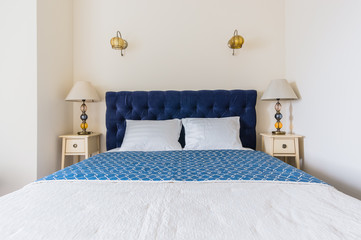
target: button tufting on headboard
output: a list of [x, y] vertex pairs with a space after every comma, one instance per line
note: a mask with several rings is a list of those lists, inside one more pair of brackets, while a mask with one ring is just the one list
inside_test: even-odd
[[[108, 150], [121, 146], [125, 131], [125, 119], [141, 120], [162, 120], [176, 118], [202, 117], [212, 118], [217, 117], [240, 116], [240, 121], [241, 127], [240, 132], [240, 136], [243, 146], [255, 149], [256, 145], [256, 133], [255, 129], [256, 123], [256, 113], [255, 109], [257, 94], [256, 90], [202, 90], [198, 91], [140, 91], [130, 92], [126, 91], [118, 92], [106, 92], [106, 104], [107, 108], [106, 113], [107, 140], [106, 144]], [[184, 132], [183, 130], [179, 141], [184, 147]]]

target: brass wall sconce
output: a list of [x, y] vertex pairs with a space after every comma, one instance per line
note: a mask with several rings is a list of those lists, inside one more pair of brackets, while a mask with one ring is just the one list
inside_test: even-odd
[[117, 31], [116, 37], [113, 37], [110, 41], [112, 48], [116, 50], [121, 50], [121, 56], [123, 56], [123, 50], [127, 48], [128, 44], [128, 42], [126, 40], [122, 39], [122, 37], [120, 31]]
[[234, 35], [228, 42], [228, 44], [229, 48], [233, 49], [233, 51], [232, 55], [234, 55], [234, 50], [236, 49], [240, 49], [242, 46], [244, 42], [244, 38], [242, 36], [238, 35], [238, 30], [236, 30], [234, 31]]

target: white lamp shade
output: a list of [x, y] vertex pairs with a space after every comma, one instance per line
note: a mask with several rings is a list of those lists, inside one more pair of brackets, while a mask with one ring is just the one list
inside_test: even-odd
[[272, 80], [265, 92], [263, 94], [261, 98], [261, 100], [266, 100], [285, 99], [290, 99], [290, 100], [294, 99], [298, 99], [298, 98], [286, 79], [274, 79], [276, 80]]
[[92, 102], [99, 101], [100, 99], [95, 89], [89, 82], [85, 81], [79, 81], [74, 84], [74, 85], [65, 99], [67, 101], [71, 101], [75, 102], [82, 101], [84, 100], [88, 102]]

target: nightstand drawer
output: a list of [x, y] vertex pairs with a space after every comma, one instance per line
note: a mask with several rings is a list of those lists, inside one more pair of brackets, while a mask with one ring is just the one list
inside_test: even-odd
[[73, 163], [79, 162], [80, 156], [84, 155], [84, 159], [91, 157], [92, 155], [100, 153], [100, 133], [92, 133], [87, 135], [71, 134], [58, 136], [62, 139], [62, 152], [61, 169], [64, 169], [65, 165], [66, 156], [73, 156]]
[[300, 168], [300, 158], [299, 143], [299, 139], [303, 139], [303, 136], [293, 134], [277, 135], [270, 133], [261, 133], [262, 139], [262, 151], [272, 156], [281, 157], [285, 157], [281, 159], [285, 160], [284, 161], [288, 162], [288, 157], [294, 157], [295, 159], [296, 166], [299, 170]]
[[275, 139], [274, 142], [274, 153], [295, 153], [295, 143], [293, 139]]
[[66, 153], [74, 153], [85, 152], [85, 143], [84, 139], [67, 139], [66, 142]]

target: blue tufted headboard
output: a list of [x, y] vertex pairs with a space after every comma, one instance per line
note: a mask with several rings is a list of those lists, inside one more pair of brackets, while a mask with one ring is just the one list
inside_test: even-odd
[[[106, 92], [106, 126], [107, 130], [106, 139], [107, 150], [121, 146], [126, 128], [125, 119], [138, 120], [161, 120], [177, 118], [216, 118], [234, 116], [240, 116], [240, 136], [243, 146], [255, 149], [256, 145], [256, 133], [255, 129], [256, 123], [256, 113], [255, 109], [257, 94], [256, 90], [202, 90], [198, 91], [136, 91]], [[184, 146], [184, 130], [181, 131], [180, 143]]]

